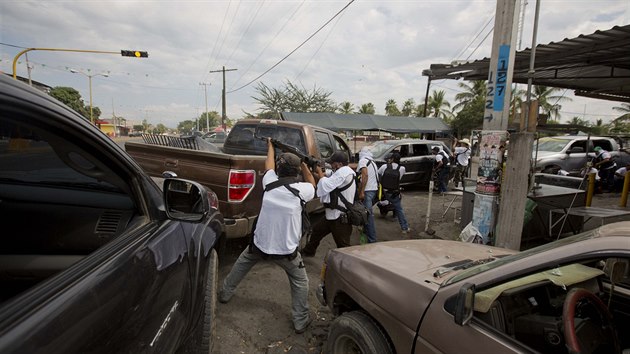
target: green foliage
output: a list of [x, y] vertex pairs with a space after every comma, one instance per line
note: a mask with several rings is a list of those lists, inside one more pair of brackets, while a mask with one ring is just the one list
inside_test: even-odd
[[196, 130], [197, 125], [195, 120], [184, 120], [186, 121], [179, 122], [177, 126], [177, 130], [181, 133], [190, 133], [195, 130]]
[[337, 111], [342, 114], [352, 114], [354, 111], [354, 105], [351, 103], [347, 101], [343, 102], [338, 106]]
[[443, 118], [447, 118], [453, 115], [449, 109], [451, 106], [449, 102], [445, 98], [445, 90], [434, 90], [429, 98], [428, 103], [428, 107], [429, 115], [434, 117]]
[[403, 104], [403, 106], [401, 110], [401, 115], [409, 117], [414, 115], [415, 106], [415, 102], [413, 98], [408, 98]]
[[390, 99], [386, 102], [385, 111], [386, 115], [391, 116], [400, 116], [401, 114], [400, 110], [398, 109], [396, 101], [394, 99]]
[[367, 104], [362, 104], [358, 112], [356, 113], [363, 114], [375, 114], [375, 108], [373, 104], [371, 103], [365, 103]]
[[208, 126], [211, 128], [222, 125], [221, 124], [221, 117], [219, 113], [215, 111], [210, 111], [212, 112], [206, 112], [202, 113], [198, 119], [199, 119], [199, 130], [205, 130]]
[[133, 131], [145, 132], [144, 131], [144, 126], [142, 125], [133, 125]]
[[[49, 93], [51, 96], [63, 103], [84, 117], [88, 120], [90, 119], [89, 105], [86, 107], [79, 92], [73, 88], [69, 87], [62, 87], [58, 86], [51, 89]], [[94, 113], [97, 107], [93, 107]], [[93, 116], [97, 117], [96, 112]], [[99, 114], [100, 116], [100, 110], [98, 110]]]
[[472, 130], [481, 127], [483, 124], [484, 105], [485, 101], [483, 97], [477, 97], [476, 99], [467, 103], [455, 116], [450, 123], [451, 127], [459, 137], [465, 136], [469, 136]]
[[332, 92], [325, 91], [314, 86], [311, 92], [304, 87], [300, 87], [287, 80], [283, 87], [279, 88], [271, 88], [260, 82], [255, 89], [258, 95], [252, 97], [261, 107], [259, 110], [264, 113], [269, 112], [335, 112], [337, 108], [336, 103], [330, 98]]
[[157, 134], [162, 134], [166, 132], [167, 130], [166, 126], [164, 124], [160, 123], [153, 129], [152, 133]]

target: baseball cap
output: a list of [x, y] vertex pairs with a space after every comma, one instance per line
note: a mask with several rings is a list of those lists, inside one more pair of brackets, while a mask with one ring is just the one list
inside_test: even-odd
[[594, 151], [600, 151], [603, 149], [599, 146], [596, 146], [594, 149]]
[[280, 164], [284, 163], [291, 167], [299, 169], [301, 166], [301, 159], [293, 153], [286, 152], [281, 154], [280, 154], [278, 158]]
[[340, 163], [347, 164], [349, 160], [348, 155], [346, 152], [340, 151], [336, 151], [338, 152], [333, 153], [331, 157], [326, 161], [330, 163], [336, 162]]

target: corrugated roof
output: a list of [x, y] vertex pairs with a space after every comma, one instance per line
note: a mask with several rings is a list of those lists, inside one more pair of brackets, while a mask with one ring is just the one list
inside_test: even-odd
[[395, 133], [431, 133], [448, 132], [452, 129], [439, 118], [428, 118], [406, 117], [359, 114], [312, 113], [282, 112], [282, 116], [285, 120], [303, 123], [321, 127], [335, 131], [362, 131], [377, 130]]
[[[616, 26], [611, 29], [560, 41], [536, 46], [535, 61], [535, 71], [532, 81], [534, 85], [540, 85], [571, 89], [575, 90], [575, 95], [624, 102], [630, 102], [630, 25]], [[472, 62], [458, 65], [448, 64], [431, 64], [429, 71], [423, 71], [423, 75], [430, 76], [432, 80], [445, 79], [487, 80], [490, 58], [486, 58]], [[513, 82], [527, 84], [531, 49], [527, 49], [516, 52], [513, 76]]]

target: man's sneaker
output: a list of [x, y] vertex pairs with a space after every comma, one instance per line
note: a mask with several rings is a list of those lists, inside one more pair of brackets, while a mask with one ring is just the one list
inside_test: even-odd
[[409, 234], [407, 233], [411, 232], [411, 230], [409, 227], [408, 229], [402, 230], [403, 235], [404, 234]]
[[299, 329], [295, 329], [295, 333], [297, 334], [301, 334], [305, 332], [312, 322], [313, 321], [313, 317], [309, 316], [309, 318], [306, 323], [303, 327]]

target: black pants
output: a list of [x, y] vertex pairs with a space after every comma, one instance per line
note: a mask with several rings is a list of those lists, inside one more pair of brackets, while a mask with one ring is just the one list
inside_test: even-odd
[[322, 215], [312, 224], [313, 230], [309, 241], [302, 251], [303, 254], [308, 255], [314, 255], [322, 239], [329, 234], [332, 233], [337, 248], [347, 247], [350, 246], [350, 239], [352, 232], [352, 225], [341, 223], [340, 219], [334, 220], [328, 220]]

